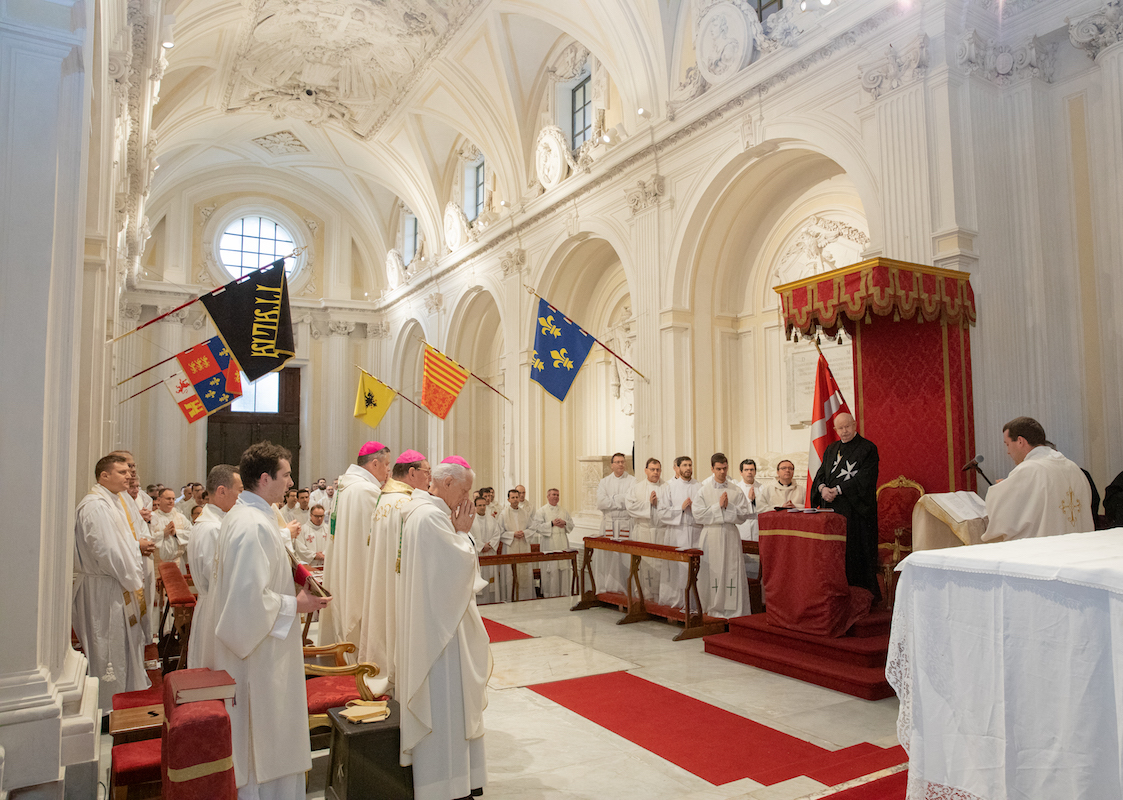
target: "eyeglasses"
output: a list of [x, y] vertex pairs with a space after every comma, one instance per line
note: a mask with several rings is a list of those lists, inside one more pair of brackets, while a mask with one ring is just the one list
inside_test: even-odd
[[412, 468], [412, 470], [431, 475], [432, 470], [430, 469], [432, 468], [427, 469], [417, 468]]

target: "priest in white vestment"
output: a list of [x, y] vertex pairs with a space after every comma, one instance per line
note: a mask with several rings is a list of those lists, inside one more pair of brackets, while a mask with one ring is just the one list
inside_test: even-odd
[[[757, 468], [756, 462], [752, 459], [744, 459], [740, 464], [740, 479], [734, 482], [745, 496], [749, 511], [749, 518], [737, 528], [742, 541], [759, 541], [758, 513], [763, 510], [767, 510], [762, 505], [758, 505], [763, 487], [761, 483], [756, 480]], [[761, 576], [759, 556], [744, 553], [743, 558], [747, 577], [755, 579]]]
[[159, 494], [149, 525], [160, 561], [174, 561], [182, 572], [186, 572], [184, 558], [191, 535], [192, 523], [174, 506], [174, 491], [166, 488]]
[[238, 467], [246, 488], [222, 522], [218, 543], [217, 570], [212, 588], [215, 623], [214, 668], [227, 671], [237, 684], [235, 699], [225, 701], [230, 718], [235, 779], [240, 800], [304, 800], [305, 774], [312, 766], [307, 724], [307, 696], [304, 682], [302, 636], [299, 615], [323, 608], [331, 598], [319, 598], [295, 589], [291, 564], [278, 536], [275, 517], [270, 502], [279, 502], [290, 483], [289, 451], [264, 441], [246, 449]]
[[1008, 477], [988, 489], [986, 499], [987, 527], [981, 538], [985, 542], [1039, 537], [1089, 531], [1094, 530], [1094, 519], [1091, 507], [1091, 490], [1088, 480], [1080, 468], [1047, 443], [1043, 427], [1033, 418], [1020, 417], [1004, 425], [1003, 436], [1007, 452], [1016, 465]]
[[[530, 528], [531, 510], [521, 505], [519, 492], [512, 488], [508, 493], [508, 505], [501, 511], [496, 520], [501, 532], [501, 540], [504, 554], [530, 553]], [[533, 567], [530, 563], [516, 565], [519, 587], [518, 600], [530, 600], [536, 598], [533, 576]], [[503, 602], [513, 601], [513, 580], [512, 565], [505, 565], [500, 568], [500, 594]]]
[[698, 579], [698, 589], [706, 614], [727, 619], [750, 614], [747, 577], [745, 572], [740, 537], [737, 526], [748, 518], [749, 512], [744, 493], [733, 483], [727, 480], [728, 460], [724, 454], [716, 453], [711, 457], [712, 476], [704, 480], [693, 506], [694, 517], [702, 526], [700, 546], [703, 551]]
[[[560, 491], [555, 488], [547, 490], [548, 502], [534, 512], [529, 526], [532, 533], [531, 544], [538, 544], [540, 552], [558, 552], [570, 549], [569, 534], [574, 529], [574, 523], [571, 515], [565, 508], [560, 506]], [[572, 565], [566, 561], [549, 561], [539, 563], [541, 578], [542, 597], [546, 598], [570, 595], [572, 590]]]
[[[472, 539], [478, 556], [496, 555], [501, 539], [501, 532], [497, 523], [491, 514], [486, 496], [478, 496], [474, 502], [476, 515], [469, 533]], [[477, 604], [501, 602], [499, 594], [499, 568], [494, 566], [481, 567], [481, 577], [487, 583], [486, 587], [476, 594]]]
[[280, 513], [285, 522], [288, 523], [295, 521], [299, 522], [296, 512], [297, 508], [297, 500], [298, 492], [293, 489], [285, 494], [284, 503], [279, 508]]
[[190, 513], [192, 508], [201, 504], [201, 498], [204, 487], [200, 484], [192, 482], [185, 487], [184, 499], [175, 501], [175, 508], [185, 517], [190, 519]]
[[312, 489], [309, 500], [310, 506], [318, 503], [322, 505], [328, 496], [326, 490], [327, 484], [325, 478], [320, 478], [316, 483]]
[[764, 482], [758, 493], [757, 512], [761, 513], [779, 508], [804, 508], [806, 501], [806, 486], [794, 479], [795, 467], [793, 462], [785, 459], [780, 461], [777, 466], [777, 477]]
[[[675, 459], [675, 477], [662, 486], [659, 501], [659, 513], [664, 529], [664, 543], [680, 549], [697, 549], [700, 545], [701, 526], [695, 519], [693, 506], [702, 485], [693, 478], [692, 458], [681, 456]], [[685, 591], [688, 579], [687, 564], [680, 562], [664, 561], [661, 575], [659, 604], [676, 608], [685, 608]]]
[[114, 694], [148, 688], [150, 684], [144, 668], [144, 628], [141, 617], [145, 610], [143, 594], [143, 569], [140, 550], [129, 529], [125, 501], [129, 472], [124, 456], [110, 454], [100, 459], [95, 467], [96, 483], [78, 504], [76, 515], [72, 624], [89, 662], [88, 674], [99, 679], [99, 706], [105, 713], [110, 710]]
[[[313, 566], [322, 566], [328, 542], [330, 538], [330, 529], [327, 520], [326, 511], [322, 504], [316, 503], [309, 508], [309, 520], [307, 524], [302, 525], [300, 533], [294, 541], [294, 549], [299, 560], [303, 563]], [[297, 540], [301, 542], [297, 548]]]
[[214, 668], [215, 617], [211, 589], [217, 570], [217, 553], [220, 528], [223, 520], [235, 504], [243, 488], [237, 468], [230, 465], [220, 464], [211, 468], [207, 480], [208, 503], [204, 507], [193, 529], [187, 549], [188, 562], [193, 564], [192, 577], [198, 595], [193, 613], [188, 649], [187, 664], [189, 668]]
[[365, 602], [369, 560], [367, 551], [372, 517], [383, 484], [389, 476], [390, 449], [378, 442], [370, 441], [361, 446], [356, 462], [340, 477], [335, 509], [330, 518], [331, 537], [325, 554], [323, 584], [334, 596], [334, 601], [319, 619], [319, 644], [323, 646], [339, 642], [359, 643]]
[[[658, 500], [661, 472], [661, 462], [654, 458], [647, 458], [644, 479], [633, 484], [626, 495], [626, 508], [631, 519], [631, 539], [656, 544], [664, 544], [664, 533], [662, 519], [658, 511]], [[639, 578], [642, 584], [644, 597], [654, 603], [658, 601], [662, 561], [649, 558], [641, 558], [639, 570]]]
[[[602, 513], [604, 535], [625, 539], [630, 538], [631, 519], [626, 506], [627, 494], [636, 482], [634, 477], [625, 471], [626, 458], [623, 453], [615, 453], [611, 459], [611, 473], [602, 478], [598, 485], [596, 497], [597, 507]], [[624, 592], [630, 560], [621, 554], [602, 551], [593, 551], [593, 574], [598, 592]]]
[[431, 472], [427, 458], [416, 450], [405, 450], [396, 460], [390, 478], [385, 482], [371, 519], [369, 541], [366, 553], [368, 559], [366, 589], [363, 600], [363, 622], [357, 652], [357, 661], [377, 664], [382, 671], [376, 680], [367, 682], [374, 693], [395, 695], [395, 664], [399, 563], [403, 525], [402, 513], [414, 491], [428, 489]]
[[489, 638], [475, 603], [475, 594], [485, 585], [479, 573], [476, 552], [468, 535], [474, 515], [469, 495], [474, 474], [464, 460], [454, 455], [433, 469], [430, 492], [415, 490], [405, 511], [398, 625], [398, 698], [402, 714], [400, 734], [401, 765], [412, 766], [415, 800], [449, 800], [466, 797], [486, 785], [483, 712], [487, 702], [486, 685], [490, 672]]

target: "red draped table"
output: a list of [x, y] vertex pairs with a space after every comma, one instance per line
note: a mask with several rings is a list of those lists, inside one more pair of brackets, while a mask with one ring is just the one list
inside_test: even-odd
[[840, 637], [859, 619], [867, 615], [873, 598], [867, 590], [847, 585], [845, 570], [846, 520], [843, 515], [827, 511], [818, 513], [777, 511], [762, 513], [758, 517], [760, 555], [768, 624], [819, 636]]

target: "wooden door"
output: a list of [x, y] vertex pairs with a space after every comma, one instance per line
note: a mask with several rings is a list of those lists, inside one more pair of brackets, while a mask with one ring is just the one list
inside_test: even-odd
[[252, 444], [266, 440], [285, 447], [293, 454], [291, 464], [294, 486], [299, 477], [300, 441], [300, 368], [286, 368], [281, 371], [279, 377], [279, 395], [276, 413], [236, 412], [227, 408], [208, 417], [207, 453], [207, 472], [215, 465], [224, 463], [237, 466], [243, 452]]

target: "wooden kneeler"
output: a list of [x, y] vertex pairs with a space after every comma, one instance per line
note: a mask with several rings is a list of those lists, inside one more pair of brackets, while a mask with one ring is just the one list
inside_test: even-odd
[[[167, 599], [160, 625], [162, 672], [166, 674], [173, 669], [182, 669], [187, 667], [187, 655], [193, 611], [196, 603], [196, 598], [191, 592], [184, 576], [175, 562], [161, 562], [159, 566], [160, 575], [167, 595]], [[162, 634], [168, 613], [173, 615], [173, 632], [166, 637]], [[170, 666], [173, 654], [175, 658], [175, 666]], [[171, 653], [174, 645], [175, 654]]]

